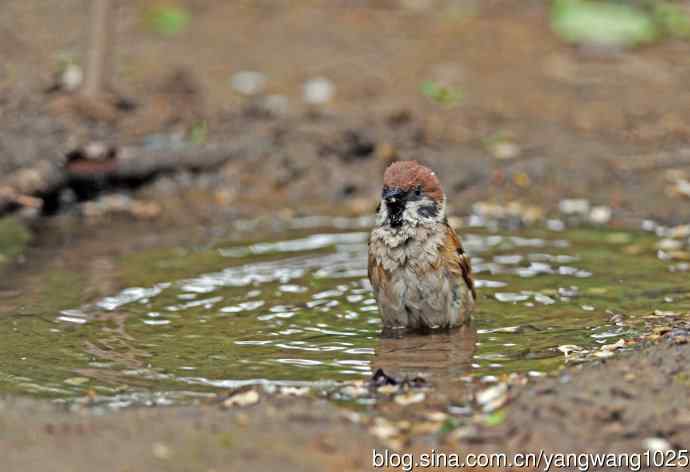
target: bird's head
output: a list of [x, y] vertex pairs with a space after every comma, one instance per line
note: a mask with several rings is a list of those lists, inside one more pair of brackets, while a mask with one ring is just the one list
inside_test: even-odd
[[381, 226], [388, 225], [392, 228], [399, 228], [405, 225], [415, 225], [426, 222], [430, 223], [442, 221], [445, 217], [445, 203], [446, 199], [438, 178], [432, 170], [414, 161], [400, 161], [392, 164], [385, 171], [381, 202], [378, 209], [377, 224]]

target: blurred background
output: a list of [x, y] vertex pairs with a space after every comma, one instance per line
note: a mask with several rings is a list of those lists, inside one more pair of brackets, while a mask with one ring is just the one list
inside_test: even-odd
[[[465, 213], [480, 203], [487, 212], [515, 212], [520, 218], [537, 219], [566, 199], [579, 198], [611, 209], [614, 221], [654, 216], [674, 222], [687, 219], [690, 118], [690, 2], [665, 0], [332, 0], [328, 1], [98, 0], [32, 1], [4, 0], [0, 17], [0, 169], [5, 175], [46, 160], [64, 165], [99, 188], [86, 192], [67, 182], [59, 192], [34, 191], [51, 210], [69, 208], [74, 199], [88, 202], [86, 212], [93, 216], [136, 204], [135, 217], [149, 218], [182, 211], [235, 217], [265, 211], [292, 214], [330, 213], [367, 214], [375, 207], [383, 168], [395, 159], [416, 159], [433, 166], [442, 177], [453, 213]], [[146, 171], [128, 173], [127, 182], [107, 180], [111, 168], [88, 165], [120, 154], [126, 146], [145, 154]], [[128, 192], [133, 200], [102, 201], [102, 187]], [[197, 150], [227, 145], [227, 159], [217, 159]], [[161, 156], [166, 165], [149, 165], [150, 152]], [[168, 162], [171, 151], [184, 154], [182, 161]], [[170, 201], [184, 199], [184, 211]]]

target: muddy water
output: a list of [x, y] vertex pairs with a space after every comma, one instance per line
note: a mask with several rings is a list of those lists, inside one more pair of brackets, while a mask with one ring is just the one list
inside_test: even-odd
[[[539, 229], [505, 231], [469, 224], [462, 229], [465, 247], [472, 257], [481, 300], [472, 326], [450, 333], [384, 339], [379, 334], [381, 326], [366, 277], [367, 220], [302, 220], [262, 241], [220, 242], [202, 247], [185, 245], [115, 257], [106, 270], [117, 274], [117, 286], [108, 296], [89, 299], [83, 292], [97, 276], [82, 269], [44, 270], [22, 281], [0, 299], [5, 314], [0, 316], [0, 392], [48, 397], [73, 401], [85, 398], [111, 406], [177, 403], [246, 384], [307, 385], [326, 390], [339, 381], [368, 377], [376, 367], [398, 374], [425, 375], [434, 384], [496, 379], [513, 371], [538, 376], [561, 367], [566, 360], [558, 346], [575, 345], [590, 352], [619, 339], [635, 337], [638, 325], [611, 315], [624, 314], [626, 320], [643, 319], [652, 309], [681, 310], [690, 308], [690, 291], [686, 273], [669, 271], [669, 263], [658, 259], [652, 234], [585, 229], [554, 231]], [[107, 253], [107, 240], [99, 246]], [[85, 261], [98, 255], [84, 254]]]

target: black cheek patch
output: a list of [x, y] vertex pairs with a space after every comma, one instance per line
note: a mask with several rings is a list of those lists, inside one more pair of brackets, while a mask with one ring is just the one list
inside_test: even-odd
[[429, 205], [423, 206], [418, 209], [418, 215], [422, 217], [429, 218], [433, 218], [437, 216], [438, 214], [438, 206], [434, 204]]

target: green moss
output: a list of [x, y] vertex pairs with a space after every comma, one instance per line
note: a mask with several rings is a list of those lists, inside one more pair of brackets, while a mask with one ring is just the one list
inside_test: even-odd
[[234, 444], [234, 439], [232, 433], [228, 432], [222, 432], [217, 435], [218, 443], [219, 441], [219, 446], [225, 448], [232, 448]]
[[0, 267], [23, 253], [31, 239], [31, 235], [28, 229], [17, 220], [9, 217], [0, 219]]
[[655, 40], [659, 34], [657, 25], [646, 12], [631, 5], [603, 1], [581, 0], [554, 0], [551, 15], [551, 28], [566, 41], [581, 44], [597, 44], [619, 46], [634, 46]]
[[690, 387], [690, 376], [687, 372], [683, 372], [678, 374], [674, 377], [674, 381], [678, 383], [682, 384], [688, 387]]

